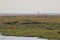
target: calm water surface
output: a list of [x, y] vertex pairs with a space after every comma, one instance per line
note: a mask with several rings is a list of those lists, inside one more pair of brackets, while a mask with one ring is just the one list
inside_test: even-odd
[[21, 37], [9, 36], [4, 36], [0, 35], [0, 40], [46, 40], [48, 39], [43, 39], [35, 37]]

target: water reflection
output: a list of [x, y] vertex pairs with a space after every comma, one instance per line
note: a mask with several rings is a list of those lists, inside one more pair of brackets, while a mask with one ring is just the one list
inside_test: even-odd
[[48, 39], [43, 39], [39, 38], [39, 39], [36, 37], [21, 37], [9, 36], [4, 36], [0, 35], [0, 40], [46, 40]]

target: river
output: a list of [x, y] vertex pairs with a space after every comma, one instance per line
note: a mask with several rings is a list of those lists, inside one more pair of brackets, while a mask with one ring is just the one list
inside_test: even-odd
[[46, 40], [48, 39], [44, 39], [35, 37], [22, 37], [10, 36], [6, 36], [0, 35], [0, 40]]

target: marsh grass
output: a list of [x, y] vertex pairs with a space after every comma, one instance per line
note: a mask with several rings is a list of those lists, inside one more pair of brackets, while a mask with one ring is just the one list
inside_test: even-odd
[[[12, 17], [14, 16], [9, 17], [11, 16], [8, 17], [4, 16], [6, 17], [3, 16], [1, 17], [0, 18], [0, 33], [1, 31], [2, 35], [9, 36], [18, 36], [19, 38], [19, 36], [32, 37], [37, 37], [51, 39], [59, 39], [60, 37], [60, 17], [48, 18], [43, 18], [35, 16], [18, 16]], [[13, 22], [19, 22], [17, 24]], [[36, 23], [33, 23], [34, 22]], [[40, 23], [39, 24], [39, 22], [40, 22]], [[8, 23], [8, 24], [7, 25], [7, 23]], [[13, 23], [15, 24], [12, 24]]]

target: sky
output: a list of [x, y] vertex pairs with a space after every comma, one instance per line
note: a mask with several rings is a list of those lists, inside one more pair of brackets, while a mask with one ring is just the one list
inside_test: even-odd
[[60, 0], [0, 0], [0, 13], [37, 13], [38, 10], [40, 13], [60, 13]]

